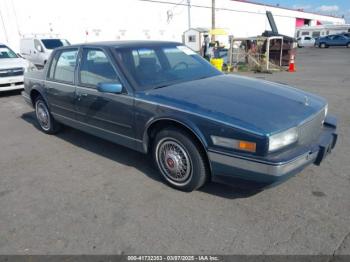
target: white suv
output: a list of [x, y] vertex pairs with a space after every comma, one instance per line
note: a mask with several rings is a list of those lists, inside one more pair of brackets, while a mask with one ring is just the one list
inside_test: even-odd
[[0, 43], [0, 92], [4, 91], [15, 90], [24, 88], [23, 82], [23, 78], [24, 72], [29, 69], [33, 69], [34, 65], [24, 59], [20, 57], [6, 45]]

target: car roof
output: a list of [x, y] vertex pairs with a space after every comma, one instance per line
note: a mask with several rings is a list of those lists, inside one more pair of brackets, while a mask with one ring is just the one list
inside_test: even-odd
[[75, 44], [58, 48], [56, 49], [64, 49], [78, 47], [93, 46], [108, 47], [121, 48], [130, 47], [132, 48], [145, 47], [166, 46], [183, 45], [182, 43], [169, 41], [151, 41], [137, 40], [133, 40], [131, 41], [113, 41], [93, 42], [89, 43]]

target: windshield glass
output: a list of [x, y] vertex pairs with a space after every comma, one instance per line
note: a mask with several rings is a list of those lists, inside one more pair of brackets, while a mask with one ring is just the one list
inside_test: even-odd
[[145, 90], [164, 87], [165, 86], [173, 84], [216, 76], [221, 74], [205, 60], [190, 49], [184, 46], [178, 45], [180, 46], [165, 46], [129, 48], [119, 48], [116, 50], [124, 68], [127, 70], [127, 74], [137, 85], [137, 90]]
[[68, 46], [69, 44], [70, 43], [66, 40], [60, 39], [41, 39], [41, 40], [44, 45], [46, 49], [53, 49], [63, 46]]
[[16, 58], [18, 57], [15, 52], [13, 52], [10, 48], [6, 47], [8, 46], [0, 45], [0, 59], [7, 58]]

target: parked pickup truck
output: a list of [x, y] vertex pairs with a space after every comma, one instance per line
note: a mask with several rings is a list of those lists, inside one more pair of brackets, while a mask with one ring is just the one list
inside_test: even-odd
[[23, 76], [25, 71], [29, 70], [33, 70], [34, 65], [24, 59], [17, 54], [7, 46], [1, 43], [0, 44], [0, 93], [7, 91], [23, 89]]
[[319, 165], [335, 146], [337, 138], [336, 132], [336, 119], [328, 114], [327, 103], [324, 99], [312, 94], [281, 84], [231, 75], [224, 75], [190, 49], [179, 43], [169, 42], [159, 42], [127, 41], [77, 45], [55, 49], [43, 71], [28, 72], [25, 76], [25, 90], [23, 94], [24, 99], [35, 108], [37, 121], [42, 131], [49, 134], [53, 134], [59, 131], [62, 124], [67, 125], [138, 151], [152, 154], [154, 161], [162, 176], [168, 184], [180, 190], [191, 191], [199, 188], [209, 181], [227, 182], [237, 178], [260, 183], [264, 185], [278, 182], [298, 173], [311, 163]]

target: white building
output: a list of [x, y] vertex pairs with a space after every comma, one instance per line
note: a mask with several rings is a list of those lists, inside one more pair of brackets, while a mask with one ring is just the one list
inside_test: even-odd
[[[66, 38], [72, 43], [101, 40], [136, 39], [169, 40], [182, 41], [182, 33], [188, 29], [188, 0], [107, 0], [91, 1], [53, 0], [0, 0], [0, 42], [7, 42], [17, 51], [19, 46], [19, 39], [25, 35], [51, 33]], [[279, 32], [286, 35], [295, 36], [296, 32], [296, 27], [306, 24], [311, 26], [324, 23], [331, 24], [345, 24], [344, 18], [340, 18], [310, 13], [272, 6], [243, 1], [223, 0], [216, 0], [216, 27], [225, 29], [231, 35], [242, 37], [260, 35], [264, 30], [271, 30], [265, 13], [270, 10], [274, 16]], [[191, 27], [211, 28], [211, 0], [190, 0]]]

